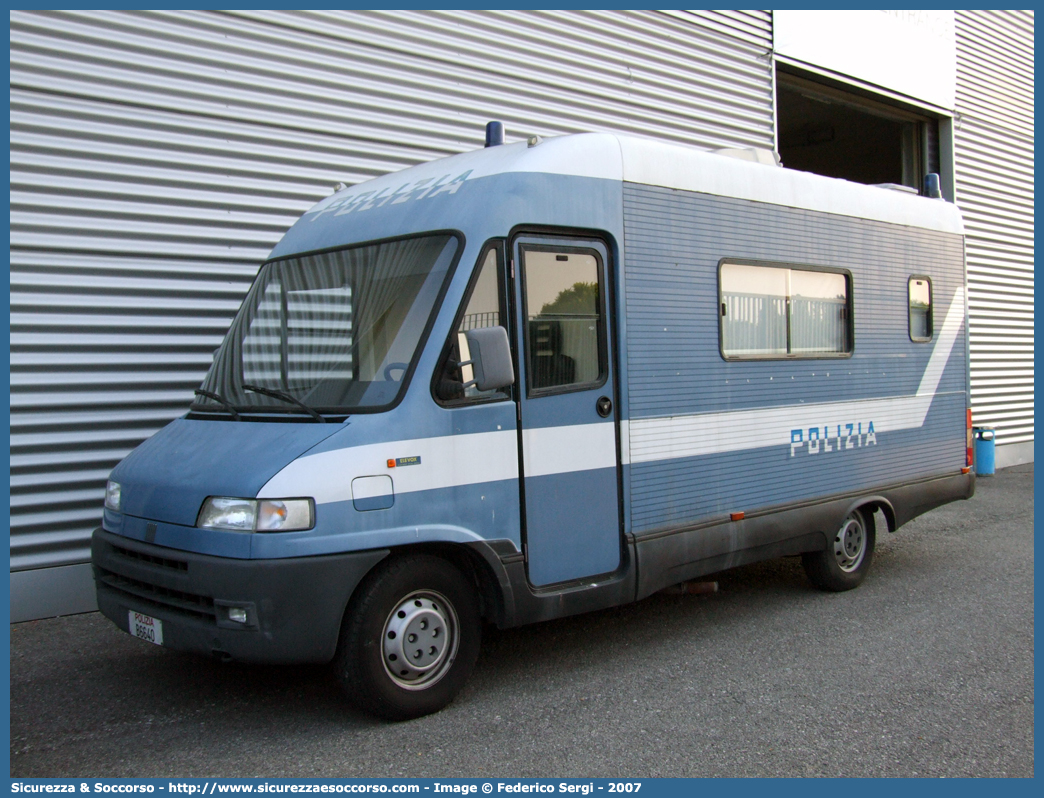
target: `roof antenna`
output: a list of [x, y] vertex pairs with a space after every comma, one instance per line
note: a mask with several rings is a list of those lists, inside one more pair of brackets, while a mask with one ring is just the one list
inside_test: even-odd
[[491, 121], [487, 123], [485, 131], [485, 147], [490, 147], [504, 144], [504, 126], [502, 122], [498, 121]]

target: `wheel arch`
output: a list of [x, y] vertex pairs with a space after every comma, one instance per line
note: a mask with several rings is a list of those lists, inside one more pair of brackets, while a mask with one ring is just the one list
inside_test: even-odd
[[464, 574], [474, 585], [480, 604], [480, 614], [483, 619], [495, 623], [500, 623], [505, 616], [505, 597], [502, 585], [505, 580], [499, 579], [490, 560], [499, 564], [499, 557], [488, 546], [468, 545], [451, 542], [432, 541], [393, 547], [388, 550], [388, 554], [375, 564], [359, 582], [346, 602], [341, 614], [347, 613], [360, 587], [378, 566], [385, 565], [391, 560], [417, 554], [424, 554], [446, 560]]
[[891, 502], [883, 496], [877, 495], [876, 496], [862, 497], [852, 502], [845, 511], [843, 517], [847, 518], [851, 513], [858, 510], [867, 513], [871, 516], [869, 520], [873, 521], [872, 515], [879, 509], [885, 517], [889, 533], [897, 530], [895, 510]]

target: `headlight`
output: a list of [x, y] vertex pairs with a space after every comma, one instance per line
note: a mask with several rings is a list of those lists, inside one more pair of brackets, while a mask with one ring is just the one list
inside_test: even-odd
[[256, 531], [284, 531], [310, 529], [313, 525], [312, 501], [308, 499], [297, 499], [293, 500], [259, 500]]
[[105, 507], [116, 512], [120, 510], [121, 492], [121, 486], [119, 483], [109, 480], [106, 485], [105, 497], [104, 502]]
[[224, 497], [210, 497], [203, 503], [196, 525], [201, 528], [251, 532], [255, 531], [276, 532], [310, 529], [315, 524], [312, 499], [259, 500]]
[[256, 500], [221, 497], [210, 497], [204, 503], [198, 517], [197, 526], [201, 528], [221, 529], [238, 531], [253, 532], [256, 514]]

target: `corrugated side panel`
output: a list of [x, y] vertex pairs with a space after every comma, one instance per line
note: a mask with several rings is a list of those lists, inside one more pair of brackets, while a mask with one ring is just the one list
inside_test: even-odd
[[966, 223], [970, 324], [972, 406], [975, 424], [997, 427], [997, 445], [1030, 442], [1034, 436], [1033, 304], [1034, 296], [1034, 77], [1033, 11], [957, 11], [957, 118], [955, 138], [957, 201]]
[[[639, 532], [694, 523], [712, 517], [878, 486], [959, 469], [964, 463], [966, 398], [963, 325], [924, 427], [881, 434], [875, 446], [792, 458], [788, 448], [767, 440], [761, 448], [642, 462], [638, 454], [658, 444], [641, 437], [639, 420], [779, 407], [779, 428], [785, 436], [791, 426], [786, 406], [914, 395], [935, 344], [909, 340], [907, 282], [913, 274], [932, 278], [937, 331], [963, 280], [961, 240], [958, 236], [766, 204], [625, 183], [624, 198], [628, 396], [631, 431], [630, 491], [632, 531]], [[724, 258], [833, 267], [851, 272], [854, 349], [850, 358], [724, 362], [719, 351], [718, 264]], [[873, 421], [853, 405], [848, 417], [821, 419], [823, 426]], [[724, 444], [745, 432], [722, 423], [718, 438]]]
[[481, 146], [485, 121], [503, 119], [511, 138], [592, 130], [626, 131], [709, 147], [772, 147], [772, 125], [767, 13], [724, 12], [677, 16], [655, 12], [13, 12], [11, 16], [11, 568], [17, 570], [85, 562], [90, 531], [99, 521], [103, 485], [108, 472], [132, 447], [185, 410], [259, 263], [293, 220], [340, 181], [349, 184], [431, 159]]

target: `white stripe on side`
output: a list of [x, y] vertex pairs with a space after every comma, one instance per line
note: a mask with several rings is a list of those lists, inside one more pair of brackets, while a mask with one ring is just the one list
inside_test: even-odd
[[955, 292], [928, 364], [927, 365], [917, 392], [917, 396], [934, 396], [951, 353], [957, 337], [965, 318], [965, 291], [962, 285]]
[[[854, 434], [843, 425], [864, 423], [861, 434], [870, 432], [864, 425], [873, 420], [875, 433], [922, 427], [964, 320], [965, 306], [963, 287], [955, 293], [916, 393], [912, 396], [781, 406], [761, 409], [620, 421], [622, 463], [641, 463], [791, 444], [791, 429], [824, 428], [826, 439], [849, 438]], [[362, 445], [303, 457], [287, 465], [258, 492], [258, 498], [313, 496], [318, 504], [352, 500], [352, 479], [383, 475], [392, 477], [396, 494], [518, 479], [517, 431], [508, 430]], [[597, 423], [523, 430], [525, 476], [534, 477], [615, 467], [617, 454], [614, 423]], [[410, 463], [388, 468], [388, 460], [401, 460]]]
[[[290, 463], [272, 478], [258, 493], [258, 498], [310, 496], [319, 504], [352, 500], [352, 480], [359, 477], [385, 475], [392, 477], [396, 494], [498, 481], [518, 478], [517, 436], [515, 429], [501, 431], [389, 442], [351, 447], [302, 457]], [[388, 467], [388, 460], [413, 459], [416, 464]]]
[[523, 431], [523, 459], [526, 478], [606, 468], [615, 468], [617, 460], [615, 425], [609, 422], [556, 427], [528, 429]]

